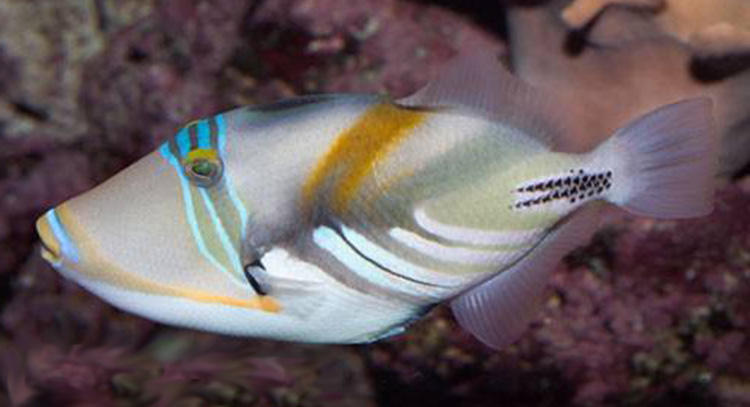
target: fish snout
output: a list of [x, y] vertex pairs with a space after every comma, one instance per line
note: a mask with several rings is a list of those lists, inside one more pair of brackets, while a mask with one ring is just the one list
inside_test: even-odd
[[57, 209], [52, 209], [36, 220], [36, 229], [41, 241], [41, 254], [43, 258], [55, 267], [62, 265], [63, 262], [69, 260], [77, 263], [77, 250], [73, 242], [67, 232], [65, 226], [61, 221]]
[[45, 216], [43, 216], [36, 220], [36, 229], [41, 241], [41, 256], [47, 261], [53, 264], [61, 262], [61, 255], [59, 243], [55, 238], [53, 233], [51, 232], [49, 224]]

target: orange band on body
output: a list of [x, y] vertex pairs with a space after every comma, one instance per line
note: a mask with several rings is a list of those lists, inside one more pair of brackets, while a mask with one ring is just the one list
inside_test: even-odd
[[428, 113], [403, 108], [384, 101], [370, 108], [348, 129], [339, 135], [329, 150], [318, 163], [303, 186], [303, 202], [307, 207], [311, 205], [320, 189], [334, 172], [338, 175], [332, 190], [332, 208], [338, 212], [344, 211], [364, 180], [381, 160], [385, 157], [419, 125], [424, 122]]

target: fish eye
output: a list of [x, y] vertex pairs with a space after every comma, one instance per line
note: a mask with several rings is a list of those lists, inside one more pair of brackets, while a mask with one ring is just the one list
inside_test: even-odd
[[211, 163], [207, 161], [199, 161], [192, 164], [191, 170], [195, 175], [203, 177], [210, 177], [215, 171], [215, 166]]
[[204, 188], [212, 186], [221, 178], [223, 170], [223, 164], [219, 158], [215, 157], [216, 158], [198, 158], [187, 161], [184, 166], [185, 173], [190, 180], [196, 185]]

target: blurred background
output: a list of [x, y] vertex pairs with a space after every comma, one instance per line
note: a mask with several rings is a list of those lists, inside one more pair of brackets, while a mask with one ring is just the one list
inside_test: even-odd
[[[0, 406], [421, 406], [750, 406], [750, 145], [750, 0], [741, 0], [171, 0], [0, 0]], [[498, 54], [517, 75], [558, 95], [567, 117], [581, 135], [570, 148], [584, 150], [600, 142], [629, 119], [662, 104], [699, 94], [713, 97], [722, 150], [716, 212], [706, 219], [673, 223], [615, 215], [589, 245], [569, 255], [553, 277], [543, 315], [517, 344], [500, 353], [485, 348], [456, 326], [448, 310], [440, 307], [402, 336], [368, 346], [316, 346], [230, 338], [165, 327], [121, 313], [56, 274], [39, 256], [33, 221], [47, 209], [101, 182], [154, 148], [189, 121], [237, 106], [320, 92], [378, 92], [401, 96], [417, 89], [450, 58], [476, 49]]]

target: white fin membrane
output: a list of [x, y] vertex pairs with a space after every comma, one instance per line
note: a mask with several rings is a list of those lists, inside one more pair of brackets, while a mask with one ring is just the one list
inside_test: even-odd
[[609, 200], [635, 214], [668, 219], [698, 217], [712, 212], [715, 178], [717, 167], [718, 143], [713, 129], [712, 104], [709, 98], [695, 98], [662, 107], [642, 117], [620, 130], [598, 150], [605, 151], [614, 148], [614, 160], [621, 161], [614, 166], [623, 170], [623, 176], [616, 176], [615, 183], [622, 180], [622, 185], [615, 185]]
[[497, 121], [520, 129], [552, 149], [565, 144], [560, 138], [568, 137], [563, 118], [556, 107], [555, 98], [532, 86], [511, 74], [496, 57], [488, 53], [470, 53], [449, 61], [446, 67], [424, 87], [412, 95], [396, 101], [399, 105], [417, 108], [437, 108], [450, 109], [472, 113], [493, 121]]
[[537, 314], [543, 299], [544, 289], [549, 276], [562, 257], [571, 250], [587, 242], [598, 227], [604, 205], [600, 203], [591, 203], [578, 210], [555, 228], [525, 257], [509, 269], [470, 289], [452, 300], [451, 305], [455, 317], [459, 324], [487, 346], [500, 350], [513, 343], [524, 331]]

